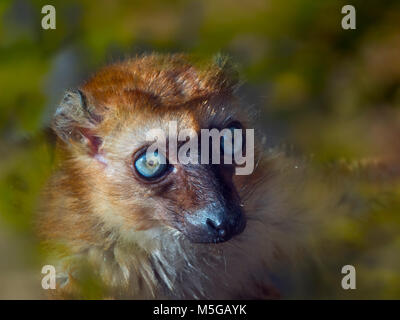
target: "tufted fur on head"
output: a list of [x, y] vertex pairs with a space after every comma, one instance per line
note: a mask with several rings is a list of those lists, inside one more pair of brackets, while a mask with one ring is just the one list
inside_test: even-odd
[[[223, 128], [233, 121], [239, 121], [244, 128], [254, 128], [253, 113], [234, 96], [238, 82], [236, 74], [225, 58], [218, 57], [209, 62], [199, 61], [184, 55], [157, 55], [153, 54], [110, 65], [99, 72], [77, 90], [68, 91], [54, 114], [53, 128], [58, 136], [59, 167], [49, 182], [37, 222], [37, 228], [48, 256], [47, 263], [55, 265], [58, 279], [55, 296], [61, 298], [85, 298], [88, 287], [99, 288], [99, 297], [151, 299], [176, 298], [215, 299], [248, 298], [275, 298], [279, 295], [270, 279], [278, 265], [292, 256], [301, 242], [305, 231], [301, 210], [294, 204], [298, 190], [295, 181], [301, 181], [301, 173], [295, 170], [295, 163], [278, 152], [264, 150], [261, 131], [256, 129], [256, 165], [252, 175], [227, 177], [206, 166], [177, 166], [163, 182], [151, 183], [139, 179], [132, 164], [136, 153], [145, 143], [145, 133], [152, 128], [166, 128], [167, 121], [177, 121], [179, 130], [188, 127], [198, 131], [202, 128]], [[198, 243], [189, 237], [197, 231], [187, 225], [187, 218], [195, 211], [219, 201], [230, 209], [229, 198], [239, 202], [247, 221], [244, 231], [223, 243]]]

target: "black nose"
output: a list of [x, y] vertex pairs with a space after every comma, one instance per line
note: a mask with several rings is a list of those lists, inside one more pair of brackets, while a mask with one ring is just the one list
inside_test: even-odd
[[221, 238], [225, 238], [227, 235], [227, 225], [221, 222], [218, 222], [207, 218], [206, 223], [211, 232]]
[[207, 231], [208, 237], [210, 242], [222, 242], [226, 241], [230, 239], [234, 236], [242, 232], [245, 226], [245, 220], [242, 212], [229, 213], [225, 212], [217, 214], [209, 214], [205, 221], [205, 226], [204, 226]]
[[245, 215], [244, 214], [239, 206], [218, 206], [214, 204], [211, 205], [196, 211], [194, 213], [186, 215], [187, 226], [182, 230], [187, 237], [193, 242], [198, 243], [217, 243], [226, 241], [239, 234], [245, 229], [246, 223]]

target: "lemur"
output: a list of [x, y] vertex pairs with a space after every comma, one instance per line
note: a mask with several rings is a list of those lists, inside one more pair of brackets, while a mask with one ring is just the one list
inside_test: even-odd
[[[68, 90], [55, 112], [52, 127], [57, 136], [58, 168], [48, 183], [37, 220], [37, 230], [48, 257], [48, 262], [54, 265], [57, 273], [57, 287], [52, 296], [56, 298], [85, 298], [86, 277], [94, 278], [101, 290], [101, 297], [115, 299], [253, 299], [276, 298], [281, 295], [271, 279], [274, 267], [298, 245], [303, 227], [300, 211], [292, 209], [289, 190], [293, 189], [281, 174], [294, 163], [277, 153], [266, 151], [262, 141], [262, 130], [256, 129], [253, 110], [237, 97], [238, 77], [229, 60], [222, 57], [201, 61], [184, 54], [165, 55], [149, 54], [106, 66], [77, 89]], [[165, 129], [170, 121], [176, 121], [179, 130], [189, 128], [197, 132], [204, 128], [255, 128], [255, 169], [250, 175], [235, 175], [235, 164], [168, 164], [168, 153], [164, 156], [167, 162], [163, 164], [146, 159], [144, 152], [148, 146], [145, 134], [153, 128]]]

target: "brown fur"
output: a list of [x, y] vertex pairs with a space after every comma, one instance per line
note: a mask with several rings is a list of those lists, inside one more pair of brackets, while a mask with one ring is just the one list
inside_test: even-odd
[[[179, 128], [193, 128], [224, 127], [230, 119], [238, 119], [248, 128], [253, 128], [248, 109], [240, 104], [234, 95], [237, 82], [231, 68], [224, 59], [209, 63], [193, 63], [190, 58], [182, 55], [165, 56], [151, 55], [130, 60], [104, 68], [80, 88], [86, 98], [87, 110], [76, 110], [68, 99], [61, 104], [55, 116], [53, 127], [59, 137], [60, 167], [49, 182], [43, 207], [38, 218], [38, 231], [49, 254], [48, 263], [55, 264], [59, 281], [55, 296], [64, 298], [85, 297], [83, 286], [87, 269], [101, 285], [101, 297], [124, 298], [224, 298], [270, 298], [278, 296], [270, 281], [270, 274], [284, 256], [289, 256], [300, 240], [299, 232], [303, 228], [299, 210], [293, 210], [293, 196], [296, 192], [286, 179], [290, 171], [290, 181], [295, 181], [294, 163], [276, 152], [264, 153], [260, 143], [255, 172], [249, 176], [234, 176], [233, 184], [239, 194], [248, 221], [245, 231], [227, 242], [218, 244], [198, 244], [190, 242], [172, 223], [173, 219], [182, 224], [183, 214], [191, 208], [200, 206], [209, 200], [203, 175], [191, 175], [181, 170], [171, 183], [151, 186], [139, 181], [132, 172], [132, 153], [141, 146], [146, 130], [157, 127], [163, 128], [169, 120], [177, 120]], [[97, 160], [107, 157], [107, 165]], [[167, 207], [173, 202], [174, 208]]]

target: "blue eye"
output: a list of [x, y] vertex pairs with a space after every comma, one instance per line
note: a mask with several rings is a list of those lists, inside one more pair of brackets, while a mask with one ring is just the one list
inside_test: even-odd
[[147, 157], [147, 153], [142, 154], [141, 156], [137, 158], [134, 164], [137, 171], [140, 175], [147, 179], [153, 179], [161, 176], [165, 172], [168, 167], [168, 165], [165, 157], [157, 152], [155, 152]]
[[226, 129], [230, 130], [230, 132], [231, 136], [227, 135], [226, 134], [222, 136], [221, 143], [221, 147], [223, 151], [226, 143], [227, 147], [228, 146], [232, 153], [233, 154], [234, 154], [239, 151], [242, 150], [242, 144], [238, 143], [235, 144], [234, 137], [234, 130], [236, 129], [240, 129], [242, 128], [238, 125], [234, 125]]

